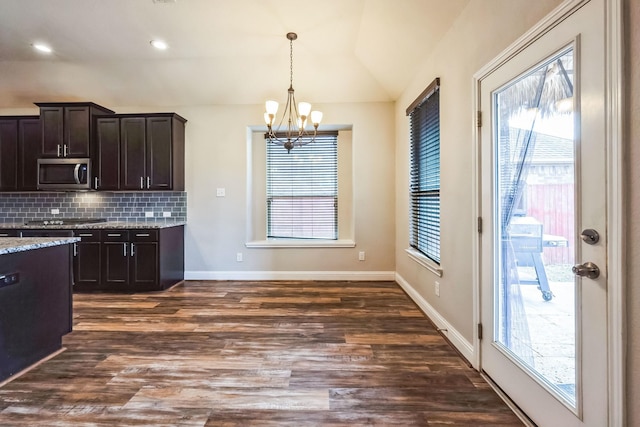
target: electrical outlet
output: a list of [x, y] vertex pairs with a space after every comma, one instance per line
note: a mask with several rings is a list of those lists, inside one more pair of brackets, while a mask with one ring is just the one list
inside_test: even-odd
[[51, 209], [50, 213], [53, 215], [58, 215], [60, 213], [59, 209], [55, 208]]
[[364, 251], [360, 251], [358, 257], [359, 261], [365, 261], [365, 253]]
[[238, 262], [242, 262], [243, 260], [243, 254], [242, 252], [238, 252], [236, 255], [236, 261]]
[[162, 215], [164, 218], [170, 217], [172, 216], [170, 211], [164, 211], [163, 210]]
[[154, 212], [145, 212], [145, 218], [152, 218], [154, 216], [153, 213]]
[[440, 295], [440, 283], [437, 281], [435, 281], [435, 295], [439, 297]]

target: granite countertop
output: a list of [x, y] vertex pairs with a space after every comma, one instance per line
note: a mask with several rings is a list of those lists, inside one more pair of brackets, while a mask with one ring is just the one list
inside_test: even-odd
[[4, 237], [0, 237], [0, 255], [13, 253], [60, 245], [68, 244], [80, 241], [81, 239], [77, 237], [38, 238], [24, 238]]
[[107, 222], [80, 224], [52, 225], [27, 225], [23, 222], [7, 223], [0, 223], [0, 229], [159, 229], [185, 225], [187, 223], [183, 221], [174, 221], [170, 222], [166, 221], [110, 221], [112, 222]]

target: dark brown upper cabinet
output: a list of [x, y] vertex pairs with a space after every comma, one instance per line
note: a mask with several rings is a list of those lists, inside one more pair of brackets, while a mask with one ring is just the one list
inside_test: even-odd
[[19, 150], [18, 157], [18, 191], [37, 191], [37, 160], [39, 156], [41, 143], [41, 123], [39, 117], [35, 116], [23, 117], [18, 120], [18, 146]]
[[36, 190], [37, 161], [40, 143], [40, 122], [38, 116], [2, 116], [0, 120], [0, 191], [25, 191]]
[[[156, 113], [154, 114], [119, 114], [113, 117], [98, 117], [96, 121], [98, 152], [99, 156], [96, 176], [99, 190], [165, 190], [184, 191], [184, 133], [186, 120], [175, 113]], [[119, 173], [119, 180], [117, 183], [115, 173]], [[115, 160], [119, 154], [119, 163]]]
[[18, 121], [15, 119], [2, 119], [0, 122], [0, 191], [8, 191], [17, 190], [18, 162]]
[[94, 162], [94, 179], [93, 188], [97, 190], [107, 190], [116, 191], [121, 189], [120, 182], [121, 169], [120, 164], [120, 118], [116, 117], [98, 117], [96, 120], [96, 132], [97, 158]]
[[40, 155], [44, 157], [90, 157], [94, 144], [92, 140], [94, 116], [115, 113], [111, 110], [90, 102], [84, 103], [75, 103], [35, 103], [40, 109], [42, 136]]

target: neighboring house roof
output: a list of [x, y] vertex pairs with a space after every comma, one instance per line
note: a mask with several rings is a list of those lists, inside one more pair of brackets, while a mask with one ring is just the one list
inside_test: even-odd
[[540, 133], [535, 133], [536, 138], [532, 160], [532, 164], [547, 164], [551, 163], [555, 164], [562, 163], [574, 163], [574, 144], [573, 140]]

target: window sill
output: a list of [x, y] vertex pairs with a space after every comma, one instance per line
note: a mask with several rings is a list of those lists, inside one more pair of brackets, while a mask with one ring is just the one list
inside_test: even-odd
[[439, 277], [443, 277], [443, 270], [441, 267], [425, 256], [412, 248], [407, 248], [405, 250], [411, 259], [412, 259], [435, 274]]
[[351, 248], [356, 246], [355, 241], [342, 239], [338, 240], [318, 240], [296, 239], [269, 239], [267, 240], [262, 240], [252, 241], [245, 243], [245, 246], [249, 248]]

